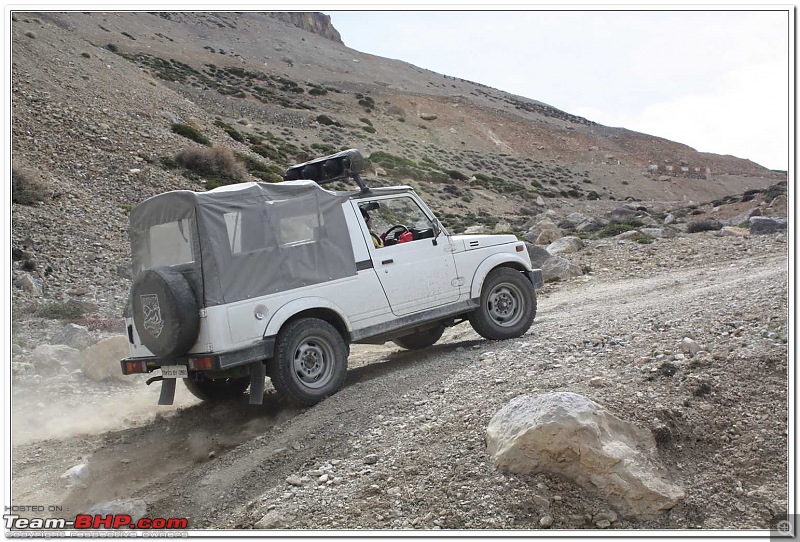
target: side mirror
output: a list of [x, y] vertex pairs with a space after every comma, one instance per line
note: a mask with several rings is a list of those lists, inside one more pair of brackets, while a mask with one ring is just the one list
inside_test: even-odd
[[433, 230], [434, 236], [432, 240], [432, 243], [434, 246], [438, 246], [438, 237], [441, 235], [442, 231], [442, 227], [438, 219], [434, 219], [433, 224]]

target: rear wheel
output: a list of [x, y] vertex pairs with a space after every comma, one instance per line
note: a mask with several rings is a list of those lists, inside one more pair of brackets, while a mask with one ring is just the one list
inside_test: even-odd
[[270, 363], [270, 377], [275, 388], [280, 394], [302, 405], [310, 406], [339, 391], [344, 384], [347, 368], [348, 348], [342, 336], [336, 328], [326, 321], [315, 318], [303, 318], [290, 323], [283, 328], [277, 337], [274, 355]]
[[484, 282], [481, 294], [479, 307], [469, 316], [469, 320], [475, 331], [485, 338], [496, 340], [514, 338], [521, 336], [529, 329], [535, 317], [536, 311], [536, 300], [534, 288], [529, 280], [521, 272], [508, 268], [497, 268], [489, 273]]
[[235, 399], [241, 396], [249, 386], [250, 381], [250, 377], [210, 379], [200, 372], [190, 373], [188, 378], [183, 379], [186, 388], [196, 397], [202, 400], [213, 402]]
[[414, 350], [426, 348], [436, 343], [441, 337], [445, 329], [444, 325], [438, 325], [438, 326], [419, 332], [393, 339], [394, 343], [402, 348], [410, 350]]

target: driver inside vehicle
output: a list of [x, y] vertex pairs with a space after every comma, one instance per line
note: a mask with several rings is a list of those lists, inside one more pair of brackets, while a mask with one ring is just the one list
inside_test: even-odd
[[360, 208], [361, 212], [366, 224], [373, 242], [375, 248], [382, 248], [384, 245], [382, 238], [372, 230], [371, 219], [369, 214], [364, 208]]

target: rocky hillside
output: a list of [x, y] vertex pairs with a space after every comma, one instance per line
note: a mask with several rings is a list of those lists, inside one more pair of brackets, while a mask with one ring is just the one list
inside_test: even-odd
[[[357, 147], [368, 157], [372, 184], [408, 183], [415, 187], [453, 230], [462, 230], [481, 219], [522, 234], [532, 218], [554, 209], [590, 211], [622, 199], [707, 202], [750, 189], [766, 188], [784, 177], [746, 160], [698, 152], [681, 144], [619, 128], [608, 128], [536, 101], [347, 48], [327, 17], [315, 13], [265, 14], [247, 13], [15, 13], [12, 20], [13, 249], [15, 256], [15, 319], [32, 311], [96, 309], [101, 316], [118, 317], [129, 285], [127, 215], [131, 207], [149, 196], [171, 189], [200, 189], [243, 180], [276, 181], [288, 165], [343, 148]], [[186, 159], [188, 148], [194, 153], [212, 153], [201, 169]]]

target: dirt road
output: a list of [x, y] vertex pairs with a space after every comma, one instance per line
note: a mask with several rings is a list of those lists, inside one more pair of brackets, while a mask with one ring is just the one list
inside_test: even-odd
[[[493, 413], [516, 395], [562, 390], [585, 394], [621, 417], [657, 433], [658, 460], [687, 494], [686, 500], [658, 519], [643, 521], [618, 517], [611, 528], [768, 528], [787, 506], [787, 331], [788, 275], [785, 237], [731, 238], [708, 233], [645, 245], [611, 242], [591, 244], [581, 257], [593, 273], [570, 282], [546, 286], [539, 294], [539, 313], [531, 330], [519, 340], [485, 342], [465, 324], [449, 329], [437, 345], [421, 352], [405, 352], [394, 346], [353, 346], [346, 389], [311, 409], [293, 410], [283, 406], [269, 387], [262, 407], [239, 402], [216, 405], [197, 404], [183, 389], [179, 406], [156, 414], [155, 394], [141, 385], [110, 390], [79, 415], [101, 420], [115, 412], [113, 421], [99, 426], [78, 425], [66, 411], [61, 431], [35, 435], [17, 431], [13, 456], [13, 504], [63, 504], [69, 516], [112, 499], [143, 499], [150, 517], [188, 517], [192, 529], [272, 527], [294, 529], [534, 529], [544, 513], [554, 517], [553, 528], [594, 528], [593, 516], [609, 508], [601, 500], [567, 481], [550, 476], [516, 476], [497, 472], [485, 452], [484, 430]], [[86, 487], [67, 489], [61, 474], [82, 460], [89, 466]], [[15, 389], [15, 419], [24, 425], [36, 422], [23, 413], [34, 404], [28, 389]], [[684, 357], [678, 345], [685, 336], [698, 341], [707, 353]]]

